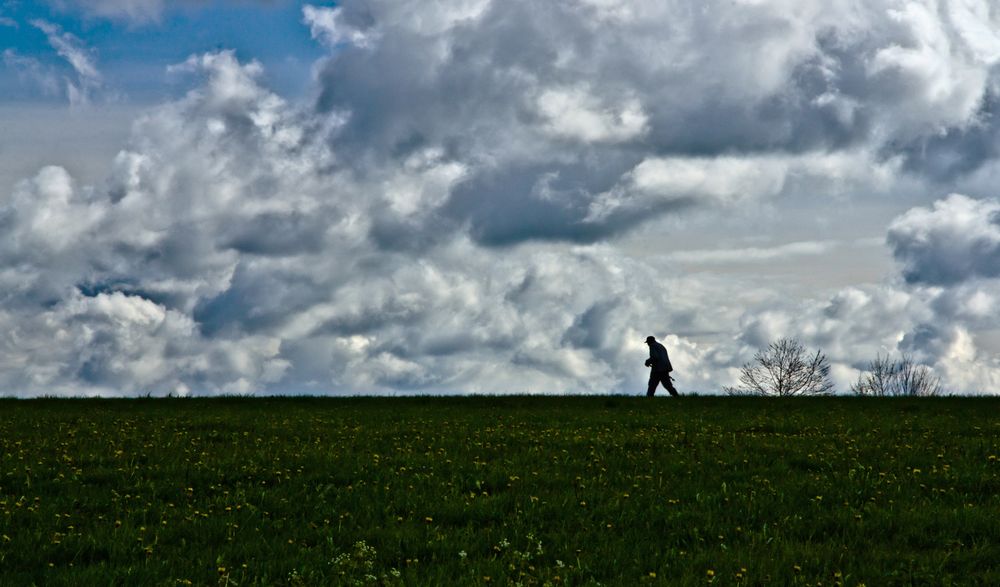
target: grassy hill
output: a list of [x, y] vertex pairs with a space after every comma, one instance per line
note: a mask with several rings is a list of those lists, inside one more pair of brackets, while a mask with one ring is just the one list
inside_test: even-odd
[[778, 400], [741, 398], [491, 397], [487, 398], [70, 400], [0, 401], [0, 585], [217, 585], [456, 585], [460, 584], [587, 585], [689, 584], [764, 585], [1000, 584], [1000, 400], [985, 398], [877, 399], [845, 398]]

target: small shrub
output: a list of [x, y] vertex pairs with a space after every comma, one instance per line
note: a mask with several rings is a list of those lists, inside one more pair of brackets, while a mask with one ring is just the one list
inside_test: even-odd
[[740, 385], [736, 387], [727, 387], [723, 390], [730, 395], [775, 396], [828, 395], [833, 392], [833, 384], [829, 376], [830, 367], [825, 355], [819, 350], [813, 355], [809, 355], [801, 343], [796, 339], [784, 338], [770, 344], [766, 349], [758, 350], [752, 362], [746, 363], [741, 367]]
[[860, 376], [857, 382], [851, 386], [851, 391], [857, 395], [881, 397], [890, 396], [936, 396], [941, 394], [943, 386], [940, 379], [929, 367], [915, 363], [911, 356], [905, 355], [896, 361], [887, 356], [878, 355], [868, 366], [868, 370]]

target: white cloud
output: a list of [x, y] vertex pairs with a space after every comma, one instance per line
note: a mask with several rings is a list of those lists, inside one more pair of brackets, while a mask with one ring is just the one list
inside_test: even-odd
[[37, 86], [44, 96], [57, 96], [61, 93], [59, 78], [52, 68], [47, 67], [35, 58], [21, 55], [13, 49], [9, 48], [3, 51], [3, 60], [6, 67], [14, 69], [23, 80], [28, 81]]
[[134, 25], [141, 25], [159, 22], [166, 5], [163, 0], [46, 0], [50, 3], [62, 9], [68, 9], [80, 12], [88, 16], [124, 22]]
[[62, 254], [72, 247], [100, 221], [103, 211], [101, 205], [75, 189], [71, 178], [65, 170], [59, 167], [51, 166], [42, 169], [34, 179], [23, 182], [17, 186], [5, 209], [13, 218], [12, 234], [16, 248], [25, 254], [42, 256]]
[[[985, 62], [965, 56], [957, 45], [962, 41], [961, 31], [953, 31], [938, 14], [937, 3], [908, 2], [898, 9], [891, 9], [886, 12], [891, 20], [905, 36], [901, 40], [880, 48], [873, 54], [869, 63], [869, 72], [876, 79], [884, 79], [897, 91], [902, 103], [897, 104], [896, 116], [908, 126], [923, 132], [933, 131], [948, 126], [966, 124], [972, 119], [980, 103], [988, 78], [988, 67], [996, 62], [996, 56], [976, 55], [990, 57]], [[919, 128], [926, 123], [931, 128]]]
[[547, 89], [538, 97], [537, 104], [539, 113], [546, 120], [544, 130], [560, 138], [576, 139], [586, 143], [621, 142], [637, 138], [645, 132], [648, 119], [638, 101], [633, 98], [620, 99], [615, 101], [621, 107], [611, 108], [603, 106], [586, 88], [580, 87]]
[[995, 395], [1000, 387], [1000, 362], [995, 355], [991, 355], [978, 349], [973, 336], [961, 326], [955, 326], [947, 334], [946, 342], [940, 352], [940, 358], [936, 366], [951, 389], [971, 393]]
[[799, 156], [775, 155], [726, 155], [714, 157], [648, 157], [628, 172], [614, 188], [597, 196], [591, 202], [587, 221], [599, 221], [630, 212], [655, 210], [659, 205], [684, 202], [711, 205], [744, 203], [770, 199], [789, 191], [820, 190], [833, 198], [861, 185], [872, 191], [882, 190], [890, 183], [897, 166], [896, 161], [868, 162], [866, 153], [832, 154], [807, 153]]
[[670, 197], [684, 196], [705, 197], [721, 201], [732, 200], [742, 197], [754, 199], [776, 195], [783, 188], [787, 172], [787, 161], [770, 158], [753, 158], [728, 156], [716, 158], [666, 158], [646, 159], [633, 170], [631, 178], [635, 188], [642, 192], [666, 195]]
[[42, 20], [31, 20], [31, 24], [46, 34], [49, 43], [72, 67], [81, 78], [99, 83], [101, 76], [97, 69], [90, 51], [85, 47], [80, 39], [70, 33], [64, 32], [58, 25]]
[[41, 19], [31, 20], [32, 25], [40, 30], [46, 35], [48, 43], [70, 66], [75, 74], [75, 78], [64, 77], [66, 95], [71, 105], [77, 106], [89, 104], [93, 94], [103, 86], [102, 76], [97, 67], [93, 50], [87, 48], [79, 38], [72, 34], [64, 31], [57, 25]]
[[378, 39], [377, 32], [360, 30], [342, 22], [342, 8], [317, 7], [312, 5], [304, 5], [303, 10], [304, 22], [309, 25], [312, 38], [320, 41], [332, 49], [344, 44], [349, 44], [363, 48], [371, 47]]
[[1000, 35], [997, 31], [996, 25], [1000, 22], [1000, 12], [995, 4], [976, 0], [964, 0], [948, 3], [946, 7], [951, 21], [954, 25], [968, 48], [976, 59], [984, 63], [996, 63], [1000, 58]]
[[769, 262], [797, 256], [810, 256], [821, 255], [842, 244], [838, 241], [801, 241], [770, 247], [745, 247], [734, 249], [688, 250], [666, 254], [667, 259], [674, 262], [698, 264], [752, 263]]

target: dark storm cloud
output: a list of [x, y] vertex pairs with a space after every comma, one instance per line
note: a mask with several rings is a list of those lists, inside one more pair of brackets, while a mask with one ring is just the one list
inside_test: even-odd
[[614, 301], [606, 301], [592, 306], [574, 319], [573, 323], [563, 336], [563, 341], [575, 347], [596, 349], [605, 346], [607, 342], [606, 337], [612, 326], [613, 311], [618, 304]]
[[301, 272], [288, 272], [273, 268], [263, 269], [250, 267], [250, 263], [238, 263], [225, 291], [213, 297], [203, 299], [194, 309], [192, 316], [199, 324], [204, 335], [211, 337], [221, 334], [237, 335], [244, 333], [255, 333], [272, 329], [289, 316], [302, 311], [315, 302], [317, 284]]
[[923, 137], [898, 150], [905, 156], [906, 170], [923, 175], [944, 185], [959, 179], [981, 168], [988, 163], [997, 159], [1000, 149], [1000, 99], [995, 90], [990, 90], [984, 95], [982, 103], [975, 115], [975, 121], [967, 127], [949, 128], [938, 134]]
[[554, 162], [547, 165], [513, 166], [470, 178], [455, 187], [444, 212], [458, 223], [465, 222], [471, 234], [479, 243], [489, 246], [509, 245], [533, 239], [590, 242], [618, 233], [650, 217], [651, 209], [639, 215], [618, 214], [612, 221], [587, 222], [591, 204], [597, 194], [610, 190], [631, 165], [615, 165], [605, 161], [595, 161], [593, 166], [583, 162], [567, 165]]
[[299, 212], [294, 212], [289, 214], [267, 213], [253, 217], [236, 227], [233, 234], [224, 244], [241, 253], [271, 256], [289, 256], [298, 253], [317, 253], [322, 249], [323, 239], [327, 224], [325, 219], [315, 216], [307, 216]]
[[935, 203], [932, 208], [915, 208], [896, 220], [889, 229], [887, 240], [895, 258], [902, 266], [903, 275], [909, 284], [954, 285], [970, 279], [1000, 277], [1000, 204], [995, 200], [978, 201], [956, 194]]
[[[708, 158], [746, 154], [814, 157], [819, 153], [866, 149], [885, 162], [900, 154], [911, 172], [938, 177], [971, 171], [992, 155], [990, 129], [980, 129], [989, 112], [987, 95], [997, 41], [975, 24], [980, 5], [951, 6], [940, 12], [930, 3], [856, 5], [851, 3], [707, 3], [699, 7], [648, 2], [580, 2], [549, 3], [468, 1], [438, 4], [423, 11], [406, 2], [343, 2], [336, 8], [311, 8], [305, 13], [315, 36], [337, 48], [320, 72], [319, 110], [347, 115], [333, 141], [344, 162], [357, 168], [390, 165], [428, 147], [440, 149], [445, 159], [460, 162], [466, 173], [441, 211], [456, 222], [435, 225], [432, 232], [468, 227], [480, 245], [507, 245], [533, 239], [594, 242], [629, 229], [638, 222], [677, 210], [675, 193], [666, 185], [658, 192], [669, 204], [657, 205], [657, 197], [643, 197], [637, 214], [625, 205], [617, 213], [594, 218], [587, 209], [644, 161], [667, 158]], [[393, 248], [433, 242], [405, 221], [375, 220], [373, 238]], [[624, 190], [618, 197], [627, 201], [635, 197]]]

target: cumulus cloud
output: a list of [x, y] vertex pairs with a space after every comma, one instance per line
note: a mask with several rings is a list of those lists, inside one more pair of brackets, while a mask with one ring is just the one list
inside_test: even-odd
[[[414, 18], [423, 2], [344, 2], [336, 9], [307, 8], [307, 15], [323, 14], [339, 21], [362, 23], [386, 37], [372, 55], [340, 55], [325, 71], [330, 82], [366, 75], [344, 63], [356, 60], [401, 68], [408, 63], [403, 52], [415, 52], [411, 59], [428, 59], [418, 70], [429, 75], [388, 77], [399, 91], [437, 85], [477, 82], [488, 94], [501, 88], [526, 90], [473, 104], [462, 114], [473, 115], [502, 101], [516, 102], [518, 96], [549, 96], [548, 102], [614, 102], [626, 90], [635, 91], [637, 106], [647, 109], [654, 140], [663, 148], [701, 147], [712, 152], [781, 146], [798, 149], [832, 145], [878, 133], [882, 138], [899, 140], [973, 122], [987, 85], [987, 76], [998, 55], [990, 50], [997, 38], [980, 19], [996, 24], [996, 12], [985, 2], [956, 3], [950, 18], [940, 18], [933, 2], [822, 3], [814, 2], [710, 2], [698, 11], [656, 2], [566, 2], [529, 10], [524, 2], [435, 2], [432, 14]], [[574, 97], [581, 81], [600, 81], [601, 93]], [[369, 105], [392, 115], [391, 105], [377, 101]], [[328, 100], [338, 103], [337, 88], [329, 88]]]
[[247, 338], [236, 343], [225, 341], [209, 344], [195, 335], [197, 327], [189, 317], [140, 297], [115, 292], [88, 297], [75, 292], [54, 306], [27, 318], [0, 311], [0, 322], [5, 325], [5, 336], [1, 342], [5, 388], [30, 394], [67, 395], [114, 395], [144, 393], [186, 395], [190, 393], [243, 393], [260, 389], [262, 382], [278, 380], [288, 364], [278, 357], [278, 340], [261, 337]]
[[[1, 277], [8, 285], [4, 306], [13, 321], [24, 312], [31, 320], [11, 330], [27, 333], [10, 342], [9, 359], [45, 371], [24, 381], [25, 373], [10, 373], [7, 388], [27, 387], [41, 393], [61, 389], [100, 393], [156, 391], [253, 391], [281, 378], [287, 364], [277, 357], [281, 341], [277, 338], [254, 334], [212, 341], [202, 335], [191, 313], [197, 302], [226, 290], [245, 249], [248, 255], [285, 255], [303, 248], [280, 231], [301, 231], [312, 211], [306, 194], [296, 200], [293, 191], [307, 189], [295, 179], [303, 158], [311, 165], [323, 165], [322, 155], [312, 156], [300, 143], [301, 128], [287, 121], [291, 114], [280, 99], [256, 85], [257, 65], [240, 66], [230, 54], [218, 54], [191, 61], [184, 67], [206, 75], [205, 85], [181, 101], [153, 111], [136, 123], [135, 145], [119, 154], [105, 189], [79, 188], [64, 169], [50, 166], [17, 186], [0, 210], [0, 219], [8, 236], [0, 250], [8, 268]], [[33, 336], [55, 335], [61, 349], [53, 349], [49, 359], [31, 358]], [[288, 200], [274, 200], [272, 189], [288, 189]], [[256, 191], [263, 195], [255, 203], [245, 196]], [[257, 165], [275, 155], [273, 167]], [[231, 214], [242, 206], [245, 218]], [[243, 144], [245, 152], [230, 149]], [[260, 239], [251, 231], [262, 230]]]
[[[408, 158], [402, 167], [360, 180], [339, 165], [325, 138], [339, 123], [326, 121], [324, 126], [259, 85], [260, 66], [238, 63], [231, 52], [196, 56], [175, 69], [204, 80], [182, 100], [155, 109], [136, 122], [132, 143], [118, 155], [107, 185], [97, 189], [78, 186], [64, 169], [51, 166], [18, 186], [0, 213], [9, 237], [0, 253], [8, 266], [5, 306], [11, 326], [6, 358], [23, 368], [7, 370], [5, 387], [64, 393], [218, 392], [339, 390], [605, 391], [634, 383], [635, 371], [623, 353], [641, 352], [640, 316], [668, 302], [652, 271], [604, 247], [553, 251], [544, 246], [504, 258], [492, 255], [459, 233], [438, 243], [432, 251], [385, 251], [372, 236], [372, 225], [383, 215], [420, 219], [422, 201], [437, 199], [462, 173], [432, 151]], [[43, 359], [31, 357], [46, 336], [60, 346]], [[670, 313], [686, 321], [693, 304], [673, 300]]]
[[22, 308], [33, 300], [46, 304], [57, 300], [73, 282], [81, 265], [93, 249], [80, 243], [87, 242], [94, 228], [104, 214], [104, 208], [95, 200], [93, 191], [77, 189], [67, 171], [59, 167], [51, 166], [43, 169], [33, 179], [22, 181], [0, 207], [0, 222], [7, 236], [0, 248], [0, 255], [6, 268], [1, 278], [5, 286], [5, 304]]
[[[698, 11], [676, 2], [593, 0], [550, 2], [346, 0], [335, 7], [304, 6], [303, 23], [330, 54], [316, 66], [315, 104], [291, 104], [262, 85], [263, 66], [225, 51], [193, 56], [170, 71], [197, 80], [188, 94], [142, 115], [105, 184], [80, 187], [63, 168], [47, 166], [0, 201], [3, 302], [3, 387], [47, 393], [162, 393], [380, 391], [600, 392], [642, 389], [643, 338], [650, 333], [665, 339], [688, 389], [718, 390], [755, 348], [785, 335], [827, 350], [845, 387], [875, 353], [908, 349], [964, 390], [989, 385], [996, 372], [977, 340], [977, 324], [996, 309], [996, 203], [955, 196], [902, 215], [889, 228], [888, 242], [906, 280], [845, 289], [818, 300], [790, 301], [781, 283], [753, 290], [746, 283], [664, 269], [663, 259], [626, 254], [614, 241], [644, 223], [710, 210], [717, 214], [777, 201], [833, 202], [898, 189], [903, 177], [945, 177], [923, 162], [955, 140], [954, 155], [972, 162], [940, 168], [964, 174], [978, 167], [960, 137], [989, 131], [996, 60], [995, 8], [975, 0], [938, 11], [934, 2], [708, 2]], [[52, 24], [35, 22], [70, 65], [82, 96], [102, 83], [90, 52]], [[814, 239], [787, 246], [744, 250], [741, 258], [760, 261], [826, 253], [836, 245]], [[693, 251], [686, 259], [709, 264], [728, 260], [727, 253]], [[159, 4], [105, 4], [108, 16]]]

